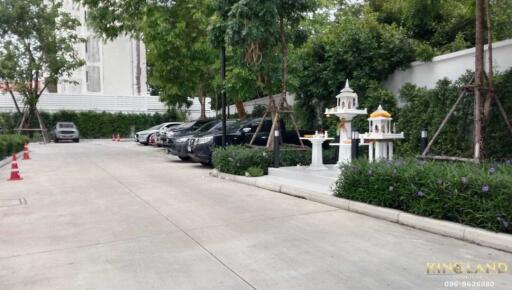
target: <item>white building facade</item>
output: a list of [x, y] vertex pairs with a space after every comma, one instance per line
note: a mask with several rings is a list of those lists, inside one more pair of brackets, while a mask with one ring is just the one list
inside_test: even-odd
[[148, 95], [147, 77], [146, 70], [146, 58], [144, 42], [123, 36], [111, 41], [104, 41], [95, 36], [94, 32], [85, 25], [87, 18], [87, 11], [83, 7], [72, 0], [63, 0], [63, 9], [64, 9], [83, 24], [77, 30], [79, 36], [86, 39], [86, 43], [79, 44], [76, 49], [80, 57], [86, 61], [86, 65], [76, 71], [70, 79], [76, 84], [60, 81], [56, 89], [49, 91], [52, 93], [76, 95], [102, 95], [111, 96], [115, 95], [126, 96], [140, 96]]
[[[57, 86], [49, 86], [42, 96], [38, 104], [39, 111], [54, 112], [62, 110], [107, 112], [116, 113], [165, 113], [169, 108], [160, 100], [159, 96], [150, 96], [147, 81], [146, 49], [143, 42], [124, 36], [119, 37], [112, 41], [105, 41], [97, 37], [92, 30], [85, 25], [87, 17], [87, 9], [71, 0], [63, 0], [63, 9], [81, 22], [81, 26], [77, 27], [77, 34], [87, 42], [78, 44], [75, 48], [80, 58], [86, 61], [85, 65], [74, 72], [70, 78], [59, 80]], [[0, 93], [0, 112], [15, 112], [15, 107], [10, 95], [6, 93]], [[191, 108], [182, 108], [190, 120], [200, 118], [200, 104], [197, 98], [193, 98]], [[211, 99], [207, 97], [206, 104], [206, 117], [212, 117], [216, 114], [211, 111]], [[21, 97], [17, 96], [18, 104], [22, 103]]]

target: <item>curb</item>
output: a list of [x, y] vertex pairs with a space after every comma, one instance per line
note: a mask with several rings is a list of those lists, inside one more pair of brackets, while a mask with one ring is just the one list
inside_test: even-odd
[[282, 185], [275, 183], [249, 177], [238, 176], [220, 172], [214, 168], [209, 174], [210, 176], [226, 180], [230, 180], [236, 182], [304, 199], [379, 219], [411, 227], [417, 229], [436, 234], [507, 252], [512, 253], [512, 235], [501, 233], [497, 233], [482, 229], [451, 222], [416, 215], [398, 210], [387, 208], [377, 206], [336, 197], [325, 193], [308, 190], [287, 185]]
[[[12, 157], [12, 155], [7, 157], [2, 160], [0, 160], [0, 168], [1, 168], [11, 163]], [[21, 158], [23, 155], [23, 151], [21, 151], [17, 153], [16, 154], [17, 159], [21, 159]]]

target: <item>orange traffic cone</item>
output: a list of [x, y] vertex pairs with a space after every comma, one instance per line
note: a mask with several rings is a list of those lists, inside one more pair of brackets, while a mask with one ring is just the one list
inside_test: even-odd
[[116, 141], [116, 139], [115, 134], [112, 134], [112, 141]]
[[117, 134], [117, 140], [115, 141], [120, 142], [121, 141], [120, 134]]
[[11, 170], [11, 175], [8, 181], [15, 181], [22, 180], [22, 177], [20, 176], [18, 167], [16, 155], [14, 153], [12, 157]]
[[31, 159], [29, 153], [28, 143], [27, 142], [24, 146], [23, 160], [29, 160]]

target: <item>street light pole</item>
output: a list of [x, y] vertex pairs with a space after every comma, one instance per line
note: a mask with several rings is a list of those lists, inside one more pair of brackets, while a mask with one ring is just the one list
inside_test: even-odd
[[[221, 144], [224, 148], [226, 145], [226, 91], [225, 87], [226, 71], [226, 53], [225, 38], [223, 37], [221, 48], [221, 100], [222, 134]], [[224, 24], [226, 20], [226, 0], [222, 0], [221, 14], [222, 22]]]
[[226, 64], [225, 45], [223, 42], [221, 49], [221, 78], [222, 82], [221, 95], [221, 101], [222, 133], [222, 147], [226, 147], [226, 93], [225, 88], [226, 68]]

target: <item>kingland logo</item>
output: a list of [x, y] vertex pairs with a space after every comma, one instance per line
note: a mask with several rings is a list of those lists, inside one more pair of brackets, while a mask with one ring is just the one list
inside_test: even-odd
[[508, 264], [504, 262], [477, 263], [465, 262], [458, 262], [453, 261], [449, 262], [426, 262], [427, 274], [434, 275], [445, 275], [468, 274], [502, 274], [508, 272]]

